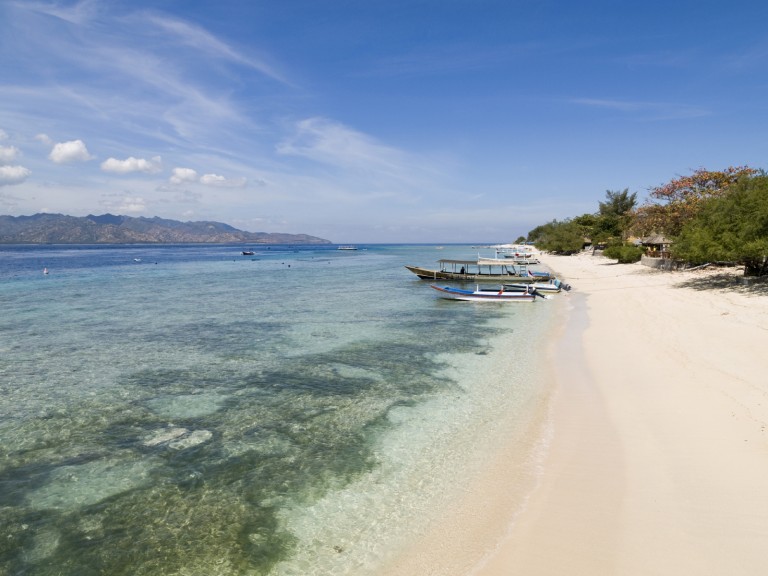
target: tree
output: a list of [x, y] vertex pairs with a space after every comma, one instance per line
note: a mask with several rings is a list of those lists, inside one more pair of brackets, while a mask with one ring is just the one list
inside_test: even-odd
[[577, 225], [578, 225], [584, 238], [592, 238], [594, 234], [594, 228], [598, 218], [595, 214], [584, 213], [586, 214], [572, 218], [572, 222]]
[[560, 222], [554, 220], [551, 222], [537, 227], [529, 233], [528, 237], [530, 241], [534, 241], [539, 249], [559, 253], [564, 253], [568, 254], [580, 251], [584, 243], [584, 238], [581, 227], [571, 220], [567, 220]]
[[761, 175], [744, 177], [730, 187], [726, 194], [709, 199], [700, 206], [696, 216], [684, 225], [677, 241], [672, 248], [674, 257], [698, 263], [712, 261], [729, 261], [744, 262], [746, 276], [761, 276], [768, 275], [768, 175]]
[[630, 194], [628, 188], [621, 191], [606, 191], [606, 200], [599, 203], [599, 210], [593, 228], [594, 239], [599, 242], [604, 242], [612, 238], [626, 239], [627, 232], [631, 223], [632, 212], [636, 204], [636, 193]]
[[650, 196], [653, 200], [638, 209], [635, 219], [635, 226], [642, 235], [657, 232], [674, 237], [680, 233], [685, 223], [694, 218], [705, 201], [711, 198], [716, 198], [721, 196], [742, 177], [756, 175], [758, 170], [745, 166], [727, 168], [721, 171], [709, 171], [702, 168], [695, 171], [689, 176], [684, 176], [674, 179], [663, 185], [651, 189]]

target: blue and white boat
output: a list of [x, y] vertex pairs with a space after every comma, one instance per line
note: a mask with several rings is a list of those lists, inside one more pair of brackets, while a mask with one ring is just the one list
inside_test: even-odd
[[519, 291], [507, 290], [503, 285], [499, 288], [482, 288], [478, 285], [475, 290], [466, 290], [448, 286], [444, 286], [430, 285], [431, 288], [441, 293], [442, 298], [454, 300], [484, 302], [534, 302], [537, 297], [547, 299], [548, 297], [537, 292], [534, 288], [524, 291]]
[[516, 291], [520, 292], [527, 291], [529, 287], [535, 288], [537, 291], [547, 293], [557, 293], [562, 290], [570, 292], [571, 286], [557, 278], [553, 278], [545, 282], [535, 282], [527, 284], [523, 283], [505, 283], [504, 286], [505, 291]]

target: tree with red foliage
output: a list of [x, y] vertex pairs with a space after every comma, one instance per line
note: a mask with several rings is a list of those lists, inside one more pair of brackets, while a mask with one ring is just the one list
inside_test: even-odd
[[740, 178], [752, 176], [758, 173], [758, 170], [745, 166], [730, 167], [720, 171], [711, 171], [701, 168], [695, 171], [689, 176], [683, 176], [650, 190], [650, 197], [654, 200], [638, 208], [635, 217], [635, 230], [641, 234], [656, 232], [674, 237], [680, 234], [684, 224], [696, 216], [707, 199], [722, 197]]

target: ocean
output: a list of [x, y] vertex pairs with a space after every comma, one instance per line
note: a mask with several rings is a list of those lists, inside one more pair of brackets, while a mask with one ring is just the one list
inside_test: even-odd
[[373, 575], [424, 532], [493, 457], [497, 447], [523, 431], [531, 411], [547, 394], [545, 351], [557, 323], [558, 298], [531, 304], [466, 303], [445, 300], [403, 267], [408, 264], [430, 267], [440, 258], [474, 258], [479, 250], [470, 246], [373, 245], [342, 252], [334, 246], [253, 246], [253, 256], [242, 256], [240, 245], [0, 246], [0, 575]]

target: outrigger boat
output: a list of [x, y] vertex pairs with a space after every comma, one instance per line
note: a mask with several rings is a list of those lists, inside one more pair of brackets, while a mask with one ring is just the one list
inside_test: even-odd
[[531, 287], [525, 291], [507, 291], [503, 285], [500, 289], [482, 288], [476, 286], [476, 290], [465, 290], [453, 287], [446, 286], [442, 287], [435, 285], [430, 285], [431, 288], [441, 293], [442, 297], [447, 299], [465, 301], [492, 302], [534, 302], [537, 296], [546, 300], [548, 297], [540, 293], [535, 289]]
[[496, 250], [495, 254], [495, 258], [487, 258], [478, 256], [478, 261], [482, 261], [482, 263], [498, 263], [500, 264], [504, 262], [508, 264], [524, 264], [533, 265], [540, 264], [540, 260], [532, 253], [515, 253], [511, 254]]
[[552, 279], [553, 275], [547, 272], [537, 272], [530, 270], [526, 264], [514, 264], [505, 259], [486, 259], [481, 258], [474, 260], [460, 260], [444, 259], [438, 260], [440, 270], [435, 270], [412, 266], [405, 266], [408, 270], [417, 275], [420, 279], [431, 280], [449, 280], [465, 282], [479, 282], [488, 281], [528, 283]]
[[571, 286], [556, 278], [553, 278], [546, 282], [520, 283], [514, 283], [510, 284], [506, 283], [503, 286], [506, 291], [525, 291], [530, 287], [534, 287], [537, 291], [547, 293], [557, 293], [562, 290], [569, 291]]

